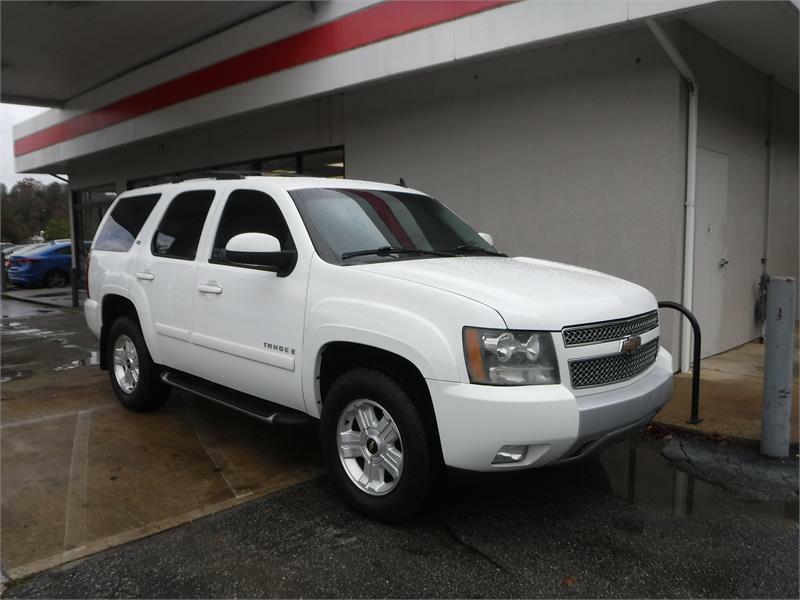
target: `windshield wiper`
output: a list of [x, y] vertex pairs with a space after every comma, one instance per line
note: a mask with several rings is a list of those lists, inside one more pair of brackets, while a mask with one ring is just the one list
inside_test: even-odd
[[340, 257], [344, 260], [354, 257], [371, 255], [386, 256], [393, 254], [420, 254], [451, 257], [455, 255], [451, 253], [420, 249], [411, 249], [400, 247], [388, 246], [384, 246], [374, 249], [352, 251], [343, 253]]
[[502, 257], [507, 257], [508, 255], [504, 253], [493, 250], [483, 248], [469, 244], [463, 244], [458, 246], [455, 250], [457, 252], [468, 252], [466, 251], [476, 252], [488, 255]]

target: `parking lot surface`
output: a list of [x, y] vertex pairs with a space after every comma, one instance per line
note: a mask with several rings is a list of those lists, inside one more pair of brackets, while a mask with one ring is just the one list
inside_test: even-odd
[[327, 477], [221, 512], [176, 529], [114, 549], [12, 585], [7, 597], [626, 597], [797, 597], [797, 502], [771, 504], [743, 501], [717, 488], [679, 476], [687, 486], [677, 484], [675, 472], [659, 455], [660, 443], [642, 437], [614, 448], [600, 459], [562, 468], [492, 476], [454, 474], [445, 493], [427, 515], [403, 527], [391, 527], [360, 517], [345, 507]]
[[123, 410], [113, 396], [106, 373], [97, 368], [96, 338], [87, 330], [80, 313], [3, 300], [2, 327], [2, 401], [0, 407], [2, 434], [2, 566], [7, 575], [24, 575], [103, 548], [143, 536], [320, 475], [321, 461], [314, 432], [277, 430], [242, 415], [182, 393], [173, 393], [167, 406], [157, 413], [139, 414]]
[[94, 340], [83, 330], [79, 314], [3, 305], [2, 496], [2, 557], [4, 570], [16, 578], [6, 584], [5, 597], [77, 598], [81, 597], [798, 597], [798, 495], [767, 495], [764, 501], [701, 480], [693, 473], [677, 470], [660, 454], [665, 441], [642, 435], [607, 449], [600, 457], [570, 466], [500, 474], [447, 473], [443, 491], [424, 516], [404, 526], [390, 527], [350, 512], [327, 477], [319, 477], [319, 458], [313, 432], [275, 430], [188, 396], [174, 396], [165, 410], [146, 415], [129, 414], [114, 403], [105, 375], [91, 365]]

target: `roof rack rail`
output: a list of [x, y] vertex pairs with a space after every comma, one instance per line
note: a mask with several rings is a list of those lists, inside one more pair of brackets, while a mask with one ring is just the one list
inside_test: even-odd
[[259, 176], [263, 174], [259, 171], [204, 171], [188, 174], [185, 176], [178, 176], [177, 181], [185, 181], [195, 179], [204, 179], [208, 178], [222, 180], [243, 179], [248, 176]]

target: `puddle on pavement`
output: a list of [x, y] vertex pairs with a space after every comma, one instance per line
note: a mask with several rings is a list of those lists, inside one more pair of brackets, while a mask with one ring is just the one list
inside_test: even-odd
[[2, 364], [0, 371], [0, 383], [7, 383], [41, 374], [94, 366], [98, 365], [97, 340], [84, 324], [82, 315], [46, 308], [26, 306], [22, 303], [9, 301], [4, 303], [4, 312], [11, 317], [4, 317], [0, 325], [0, 334], [3, 343]]
[[737, 514], [745, 513], [794, 523], [798, 523], [798, 501], [768, 502], [741, 498], [721, 487], [707, 482], [674, 467], [659, 452], [665, 443], [643, 435], [639, 435], [609, 448], [598, 457], [605, 468], [613, 493], [631, 504], [651, 508], [677, 516], [690, 517], [725, 511]]
[[28, 378], [34, 374], [33, 371], [27, 370], [7, 369], [0, 369], [0, 383], [4, 384], [11, 381]]

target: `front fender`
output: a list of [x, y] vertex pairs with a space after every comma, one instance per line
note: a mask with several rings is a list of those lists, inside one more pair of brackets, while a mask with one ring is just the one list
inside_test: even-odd
[[413, 364], [425, 379], [452, 382], [469, 381], [463, 354], [462, 330], [465, 325], [493, 328], [504, 328], [504, 321], [494, 309], [464, 296], [432, 286], [358, 268], [333, 265], [316, 258], [313, 262], [306, 308], [301, 366], [303, 398], [309, 415], [320, 416], [321, 400], [318, 377], [323, 347], [333, 342], [347, 342], [369, 346], [400, 356]]
[[[446, 336], [434, 323], [417, 314], [392, 305], [345, 298], [331, 298], [319, 302], [312, 311], [311, 320], [321, 324], [309, 329], [304, 346], [302, 370], [303, 376], [303, 393], [308, 413], [319, 417], [321, 400], [318, 383], [318, 377], [322, 353], [325, 346], [333, 342], [349, 342], [369, 346], [401, 356], [415, 365], [424, 378], [455, 382], [461, 379], [453, 349]], [[358, 315], [358, 324], [346, 323]]]

